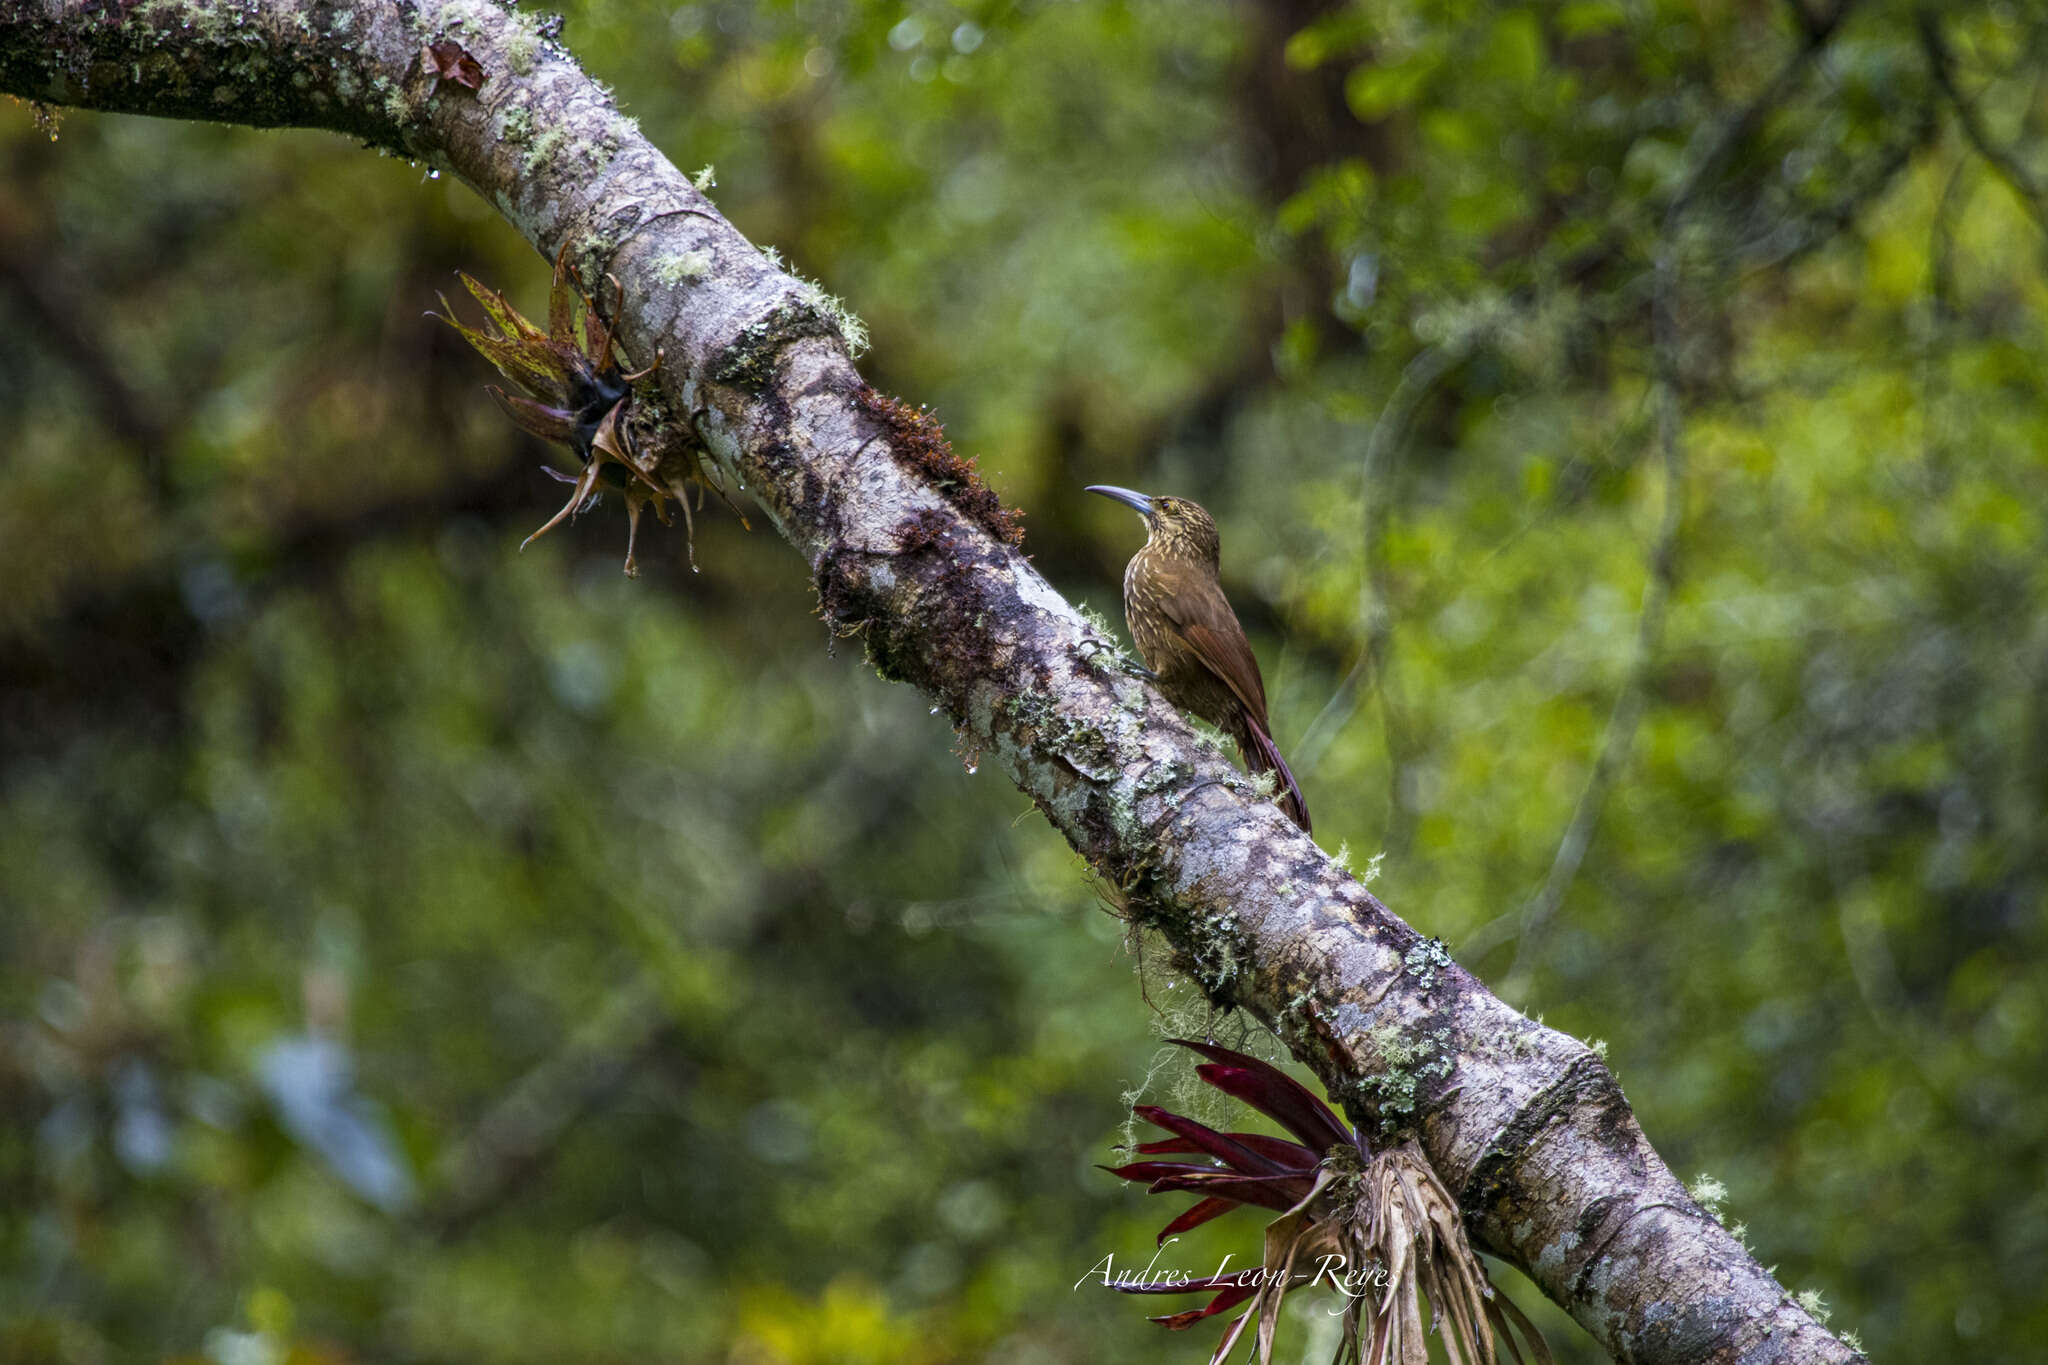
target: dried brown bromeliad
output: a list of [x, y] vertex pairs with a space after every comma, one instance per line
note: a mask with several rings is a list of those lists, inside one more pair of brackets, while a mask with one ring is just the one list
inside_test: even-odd
[[1209, 1059], [1196, 1070], [1201, 1079], [1274, 1119], [1300, 1141], [1250, 1133], [1224, 1133], [1154, 1106], [1135, 1106], [1132, 1113], [1176, 1136], [1137, 1147], [1145, 1155], [1193, 1154], [1214, 1158], [1210, 1163], [1140, 1160], [1112, 1170], [1126, 1180], [1149, 1182], [1149, 1193], [1191, 1192], [1203, 1198], [1160, 1231], [1159, 1243], [1243, 1205], [1262, 1206], [1280, 1213], [1266, 1229], [1261, 1268], [1169, 1283], [1111, 1283], [1130, 1293], [1216, 1293], [1207, 1306], [1153, 1319], [1176, 1331], [1250, 1301], [1224, 1336], [1210, 1363], [1226, 1360], [1249, 1322], [1258, 1319], [1257, 1359], [1270, 1365], [1282, 1300], [1294, 1283], [1329, 1280], [1347, 1296], [1344, 1338], [1336, 1359], [1368, 1365], [1425, 1365], [1429, 1352], [1419, 1301], [1427, 1294], [1433, 1324], [1453, 1365], [1498, 1365], [1497, 1343], [1518, 1364], [1517, 1330], [1531, 1360], [1549, 1365], [1549, 1350], [1525, 1316], [1493, 1287], [1467, 1240], [1457, 1206], [1413, 1140], [1377, 1152], [1314, 1094], [1267, 1062], [1209, 1043], [1173, 1040]]
[[[583, 290], [568, 264], [566, 243], [555, 262], [547, 328], [544, 332], [510, 306], [503, 296], [462, 271], [458, 276], [486, 313], [486, 327], [474, 330], [457, 321], [444, 295], [442, 318], [527, 396], [511, 395], [493, 385], [488, 390], [515, 423], [532, 434], [570, 446], [584, 466], [574, 479], [549, 467], [548, 474], [575, 487], [562, 509], [523, 542], [521, 548], [594, 504], [605, 487], [623, 493], [630, 526], [624, 572], [638, 576], [634, 549], [640, 512], [650, 504], [664, 524], [670, 524], [669, 500], [682, 504], [687, 535], [693, 539], [694, 524], [688, 495], [693, 482], [701, 490], [712, 485], [695, 451], [659, 460], [641, 452], [632, 436], [633, 384], [658, 368], [662, 357], [641, 372], [625, 373], [616, 353], [614, 325]], [[617, 317], [624, 290], [612, 279], [617, 292], [612, 312]]]

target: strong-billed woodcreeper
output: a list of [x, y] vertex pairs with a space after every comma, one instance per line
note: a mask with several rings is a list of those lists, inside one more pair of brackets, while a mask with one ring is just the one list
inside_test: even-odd
[[1287, 812], [1305, 833], [1311, 828], [1304, 797], [1271, 736], [1261, 674], [1242, 628], [1219, 583], [1220, 539], [1212, 516], [1198, 504], [1184, 498], [1147, 495], [1114, 486], [1091, 486], [1087, 489], [1133, 508], [1145, 522], [1149, 539], [1129, 562], [1124, 580], [1124, 603], [1128, 627], [1144, 663], [1167, 700], [1232, 736], [1249, 772], [1276, 774]]

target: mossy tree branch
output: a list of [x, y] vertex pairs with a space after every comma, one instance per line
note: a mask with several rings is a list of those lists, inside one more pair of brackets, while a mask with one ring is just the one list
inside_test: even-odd
[[[1606, 1066], [1582, 1045], [1509, 1009], [1315, 847], [1147, 686], [1115, 666], [1115, 652], [1008, 542], [1003, 519], [944, 475], [946, 456], [908, 410], [875, 396], [855, 373], [830, 307], [745, 241], [529, 16], [478, 0], [338, 4], [331, 0], [0, 1], [0, 88], [24, 98], [104, 110], [331, 129], [462, 177], [548, 258], [565, 246], [587, 280], [613, 273], [624, 288], [623, 342], [641, 364], [663, 352], [658, 379], [670, 440], [702, 443], [723, 475], [752, 494], [808, 564], [830, 625], [863, 641], [874, 666], [943, 705], [966, 745], [992, 756], [1147, 925], [1158, 929], [1213, 1000], [1246, 1009], [1273, 1027], [1369, 1131], [1412, 1130], [1464, 1208], [1479, 1244], [1521, 1266], [1620, 1360], [1641, 1361], [1847, 1361], [1854, 1353], [1815, 1323], [1657, 1159]], [[459, 43], [485, 77], [477, 90], [433, 73], [422, 49], [444, 39]]]

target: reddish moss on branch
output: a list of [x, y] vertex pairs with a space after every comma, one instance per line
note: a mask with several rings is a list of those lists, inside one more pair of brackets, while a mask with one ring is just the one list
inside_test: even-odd
[[933, 546], [945, 537], [954, 523], [941, 511], [935, 508], [925, 507], [899, 522], [894, 530], [898, 539], [898, 554], [913, 554]]
[[914, 407], [865, 385], [854, 395], [857, 406], [882, 425], [898, 458], [921, 473], [961, 511], [1002, 543], [1015, 546], [1022, 543], [1021, 510], [1005, 508], [996, 494], [982, 480], [972, 459], [960, 457], [950, 445], [938, 420], [926, 410]]

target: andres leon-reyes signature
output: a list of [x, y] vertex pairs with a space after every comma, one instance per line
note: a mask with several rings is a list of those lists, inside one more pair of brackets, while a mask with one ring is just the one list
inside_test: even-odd
[[[1257, 1287], [1280, 1277], [1282, 1272], [1258, 1266], [1231, 1273], [1228, 1268], [1235, 1253], [1227, 1254], [1212, 1275], [1200, 1276], [1179, 1268], [1159, 1268], [1156, 1263], [1167, 1247], [1181, 1240], [1175, 1237], [1160, 1246], [1144, 1269], [1134, 1274], [1116, 1269], [1114, 1254], [1106, 1255], [1073, 1284], [1075, 1289], [1094, 1279], [1109, 1288], [1171, 1287], [1197, 1285], [1218, 1289], [1230, 1286]], [[1342, 1254], [1330, 1253], [1317, 1258], [1311, 1269], [1294, 1271], [1288, 1278], [1307, 1281], [1309, 1285], [1326, 1283], [1347, 1297], [1360, 1297], [1386, 1285], [1388, 1276], [1384, 1266], [1376, 1261], [1354, 1270]]]

